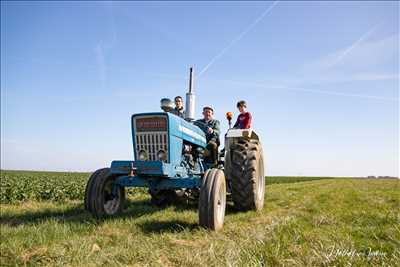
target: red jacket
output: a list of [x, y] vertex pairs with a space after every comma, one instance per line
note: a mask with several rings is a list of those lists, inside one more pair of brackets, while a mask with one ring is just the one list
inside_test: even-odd
[[244, 129], [248, 129], [252, 127], [251, 126], [252, 117], [250, 112], [246, 112], [244, 113], [239, 115], [235, 124], [234, 123], [234, 128]]

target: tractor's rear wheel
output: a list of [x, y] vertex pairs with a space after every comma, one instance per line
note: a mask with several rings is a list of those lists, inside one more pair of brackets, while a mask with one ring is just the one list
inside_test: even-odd
[[114, 215], [118, 213], [122, 210], [125, 199], [125, 189], [122, 187], [118, 187], [114, 195], [112, 191], [114, 183], [117, 177], [112, 175], [109, 168], [104, 168], [96, 171], [92, 174], [88, 181], [85, 192], [85, 209], [92, 213], [95, 217], [100, 218], [105, 216]]
[[214, 168], [215, 169], [210, 169], [205, 172], [200, 192], [199, 203], [199, 224], [204, 227], [212, 230], [216, 231], [220, 230], [223, 226], [225, 213], [226, 201], [226, 185], [224, 173], [222, 170]]
[[231, 181], [232, 193], [232, 198], [236, 209], [243, 211], [252, 210], [256, 210], [258, 211], [262, 209], [264, 204], [265, 186], [264, 166], [262, 148], [260, 143], [256, 141], [241, 139], [236, 143], [232, 144], [230, 148], [231, 157], [229, 175]]

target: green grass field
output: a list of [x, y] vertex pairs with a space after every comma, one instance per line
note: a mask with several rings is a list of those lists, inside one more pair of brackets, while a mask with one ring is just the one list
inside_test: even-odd
[[[0, 262], [2, 266], [68, 265], [72, 266], [119, 265], [182, 266], [347, 266], [400, 266], [400, 215], [400, 180], [350, 179], [329, 179], [268, 177], [264, 211], [260, 212], [237, 213], [232, 208], [232, 203], [228, 206], [223, 230], [216, 233], [205, 230], [197, 226], [197, 207], [195, 203], [186, 203], [162, 209], [151, 206], [147, 194], [142, 190], [130, 190], [125, 212], [119, 217], [96, 221], [84, 210], [80, 199], [88, 174], [21, 172], [2, 171], [0, 224], [1, 228]], [[4, 198], [3, 194], [20, 192], [9, 189], [16, 180], [21, 187], [33, 191], [16, 199], [12, 195]], [[50, 180], [60, 177], [54, 190], [51, 184], [41, 188], [42, 183], [35, 180]], [[28, 177], [37, 189], [31, 190], [24, 177]], [[59, 193], [65, 186], [70, 186], [70, 192]], [[44, 195], [34, 190], [48, 190]]]

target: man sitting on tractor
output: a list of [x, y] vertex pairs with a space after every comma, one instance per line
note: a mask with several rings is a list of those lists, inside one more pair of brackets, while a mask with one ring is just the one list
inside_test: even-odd
[[212, 108], [208, 106], [203, 108], [203, 119], [195, 120], [194, 124], [203, 130], [206, 136], [207, 145], [206, 148], [208, 152], [205, 156], [209, 156], [208, 157], [213, 164], [217, 164], [218, 148], [220, 144], [219, 136], [220, 132], [220, 122], [212, 117], [214, 112]]

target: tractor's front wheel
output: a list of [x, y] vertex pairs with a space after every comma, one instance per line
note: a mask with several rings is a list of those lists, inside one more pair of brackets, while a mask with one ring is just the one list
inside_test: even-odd
[[104, 168], [96, 171], [92, 174], [88, 181], [85, 192], [85, 209], [92, 213], [95, 217], [100, 218], [105, 216], [114, 215], [118, 213], [122, 210], [125, 199], [125, 189], [119, 186], [113, 193], [113, 186], [115, 181], [117, 177], [112, 175], [109, 168]]
[[215, 169], [210, 169], [205, 172], [200, 192], [199, 205], [199, 224], [204, 227], [212, 230], [216, 231], [220, 230], [223, 226], [225, 213], [226, 201], [226, 185], [224, 173], [222, 170], [214, 168]]

